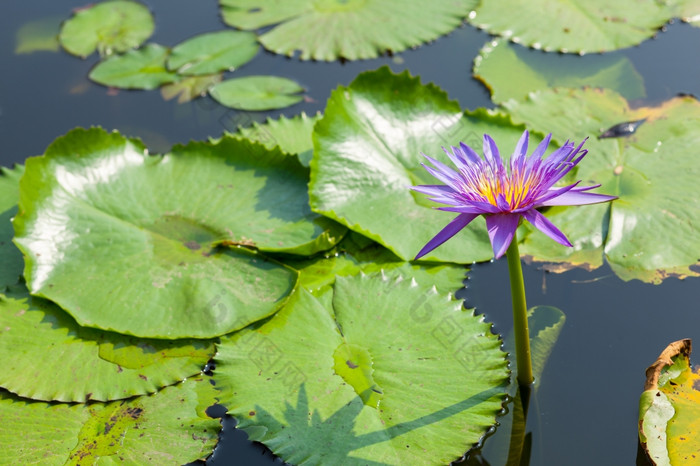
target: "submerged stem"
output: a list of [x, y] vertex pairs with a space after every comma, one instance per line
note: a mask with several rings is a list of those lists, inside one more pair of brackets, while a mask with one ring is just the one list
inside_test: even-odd
[[517, 232], [515, 232], [506, 253], [508, 263], [513, 311], [513, 315], [517, 369], [517, 378], [519, 385], [524, 386], [532, 384], [533, 380], [529, 333], [527, 315], [527, 309], [522, 269], [517, 239]]

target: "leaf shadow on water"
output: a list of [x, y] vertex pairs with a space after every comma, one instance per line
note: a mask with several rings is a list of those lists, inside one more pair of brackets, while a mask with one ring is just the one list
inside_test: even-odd
[[[362, 396], [368, 396], [368, 392], [358, 396], [323, 421], [318, 411], [309, 411], [308, 397], [304, 382], [299, 386], [296, 407], [286, 402], [284, 419], [280, 420], [260, 406], [256, 404], [255, 415], [257, 420], [256, 425], [245, 428], [253, 431], [262, 426], [266, 426], [267, 432], [275, 432], [276, 437], [265, 441], [276, 454], [295, 464], [302, 462], [312, 456], [318, 455], [317, 461], [327, 464], [347, 464], [348, 460], [361, 460], [362, 464], [373, 465], [382, 465], [386, 463], [372, 461], [365, 458], [351, 456], [351, 452], [372, 445], [392, 440], [411, 431], [436, 423], [476, 406], [482, 401], [501, 394], [498, 387], [484, 391], [427, 415], [391, 426], [385, 429], [359, 435], [353, 433], [357, 418], [365, 405], [362, 400]], [[284, 442], [290, 435], [295, 437], [294, 444], [280, 444], [279, 448], [274, 448], [278, 438]], [[306, 452], [299, 451], [298, 445], [308, 446], [310, 451]]]

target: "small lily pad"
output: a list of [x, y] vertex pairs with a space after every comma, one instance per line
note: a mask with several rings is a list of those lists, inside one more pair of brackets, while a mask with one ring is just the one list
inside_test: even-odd
[[110, 57], [96, 65], [89, 73], [89, 78], [102, 85], [127, 89], [154, 89], [164, 84], [170, 83], [179, 79], [177, 74], [166, 69], [165, 63], [169, 53], [168, 48], [155, 44], [149, 44], [140, 49], [130, 51], [122, 55]]
[[132, 337], [81, 327], [66, 313], [51, 302], [30, 296], [24, 286], [13, 287], [11, 293], [0, 297], [0, 357], [5, 361], [0, 376], [0, 386], [25, 398], [48, 401], [83, 402], [94, 400], [107, 401], [152, 393], [165, 386], [176, 383], [190, 376], [197, 375], [214, 353], [213, 341], [189, 340], [140, 340]]
[[[322, 119], [314, 126], [314, 156], [311, 162], [310, 202], [313, 210], [336, 220], [352, 230], [380, 243], [404, 260], [412, 260], [425, 244], [457, 215], [433, 209], [437, 205], [409, 189], [412, 185], [434, 184], [434, 180], [421, 165], [421, 152], [450, 163], [440, 147], [454, 145], [462, 141], [476, 148], [481, 147], [484, 133], [488, 133], [497, 141], [504, 154], [514, 148], [524, 129], [516, 125], [504, 114], [482, 109], [463, 113], [457, 103], [450, 100], [442, 90], [431, 84], [424, 85], [406, 72], [396, 75], [386, 68], [360, 74], [348, 87], [341, 87], [332, 92]], [[452, 239], [427, 255], [426, 260], [460, 263], [489, 260], [493, 254], [484, 221], [478, 218]], [[533, 134], [531, 138], [538, 142], [540, 136]]]
[[700, 439], [697, 435], [697, 426], [700, 415], [700, 373], [690, 365], [691, 342], [688, 338], [671, 343], [661, 354], [655, 363], [646, 370], [645, 388], [640, 398], [639, 407], [639, 439], [642, 447], [653, 465], [663, 466], [693, 464], [697, 463], [697, 453], [700, 448]]
[[15, 218], [16, 242], [25, 255], [25, 276], [31, 293], [52, 300], [70, 313], [79, 324], [146, 338], [210, 338], [236, 330], [275, 312], [295, 285], [297, 273], [256, 251], [308, 255], [334, 247], [346, 231], [342, 226], [309, 211], [307, 189], [308, 171], [294, 158], [252, 142], [225, 137], [218, 143], [201, 142], [177, 147], [164, 156], [149, 156], [140, 142], [95, 128], [87, 130], [77, 129], [56, 140], [42, 157], [30, 158], [20, 188], [19, 215]]
[[182, 75], [206, 75], [228, 70], [230, 71], [248, 62], [254, 58], [259, 49], [255, 34], [249, 32], [225, 30], [199, 35], [179, 44], [173, 48], [167, 63], [168, 69]]
[[19, 180], [24, 172], [24, 165], [19, 165], [12, 169], [0, 167], [0, 265], [0, 287], [11, 285], [18, 283], [24, 266], [22, 255], [12, 241], [14, 235], [14, 231], [11, 220], [17, 214], [17, 205], [19, 198]]
[[[617, 91], [628, 100], [641, 98], [646, 96], [643, 79], [627, 57], [611, 54], [593, 55], [581, 57], [532, 51], [502, 39], [488, 42], [474, 61], [474, 76], [484, 82], [491, 91], [493, 101], [499, 103], [512, 99], [520, 100], [526, 98], [529, 92], [556, 87], [575, 87], [584, 86], [608, 88]], [[518, 79], [512, 79], [512, 75], [517, 75]]]
[[217, 74], [198, 76], [191, 76], [185, 77], [174, 83], [166, 84], [161, 87], [161, 94], [165, 100], [170, 100], [178, 96], [178, 103], [186, 103], [198, 97], [204, 96], [210, 88], [222, 81], [222, 73]]
[[312, 130], [315, 124], [321, 117], [320, 113], [309, 117], [304, 112], [291, 118], [287, 118], [282, 115], [276, 120], [270, 118], [263, 124], [254, 123], [249, 127], [239, 127], [238, 132], [231, 134], [259, 142], [269, 148], [279, 147], [284, 152], [290, 154], [296, 154], [302, 164], [308, 167], [313, 154]]
[[218, 347], [216, 385], [221, 391], [221, 400], [251, 440], [263, 442], [276, 454], [293, 464], [446, 464], [459, 457], [483, 436], [493, 423], [504, 399], [508, 371], [498, 338], [490, 332], [490, 325], [447, 295], [439, 294], [434, 287], [391, 273], [337, 278], [332, 289], [318, 299], [302, 289], [295, 293], [286, 307], [263, 325], [245, 330], [224, 338]]
[[606, 52], [636, 45], [654, 36], [664, 24], [676, 15], [676, 9], [664, 2], [628, 0], [618, 0], [613, 2], [606, 0], [588, 0], [584, 2], [572, 2], [568, 0], [503, 0], [499, 1], [482, 1], [469, 18], [470, 23], [493, 34], [499, 35], [518, 43], [547, 51], [554, 51], [583, 53], [592, 52]]
[[115, 53], [122, 53], [139, 46], [150, 37], [154, 29], [153, 17], [147, 7], [134, 1], [118, 0], [113, 0], [92, 5], [75, 12], [74, 16], [63, 23], [59, 38], [62, 46], [70, 53], [85, 58], [96, 50], [103, 56]]
[[422, 0], [302, 0], [279, 2], [271, 2], [264, 0], [220, 0], [222, 18], [228, 25], [243, 29], [254, 29], [275, 25], [272, 29], [261, 35], [259, 39], [265, 48], [276, 53], [291, 56], [299, 49], [301, 60], [318, 60], [331, 61], [340, 58], [351, 60], [374, 58], [387, 51], [396, 53], [435, 39], [459, 26], [470, 11], [478, 2], [474, 0], [456, 0], [431, 4], [430, 12], [426, 15], [425, 4]]
[[0, 442], [3, 446], [0, 456], [0, 464], [33, 464], [52, 465], [77, 464], [142, 464], [179, 465], [210, 456], [216, 442], [220, 425], [219, 421], [208, 417], [204, 410], [215, 403], [216, 391], [208, 379], [197, 378], [164, 389], [154, 395], [138, 397], [120, 402], [80, 404], [60, 404], [25, 400], [0, 389]]
[[50, 16], [25, 23], [18, 29], [16, 33], [15, 54], [28, 54], [41, 51], [57, 52], [60, 47], [58, 36], [62, 20], [62, 16]]
[[237, 109], [257, 111], [284, 108], [295, 104], [303, 100], [303, 96], [297, 94], [305, 90], [299, 84], [289, 79], [275, 76], [247, 76], [240, 78], [228, 79], [210, 89], [210, 95], [218, 102], [225, 106]]

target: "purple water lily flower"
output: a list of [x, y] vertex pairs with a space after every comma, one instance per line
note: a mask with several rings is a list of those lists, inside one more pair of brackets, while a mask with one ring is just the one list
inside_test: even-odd
[[514, 153], [506, 163], [502, 160], [495, 142], [489, 135], [485, 134], [483, 146], [484, 158], [480, 158], [475, 151], [464, 143], [450, 151], [442, 148], [456, 167], [457, 171], [426, 155], [422, 154], [434, 167], [422, 164], [427, 171], [446, 185], [424, 185], [410, 187], [415, 191], [429, 195], [431, 200], [448, 205], [437, 209], [460, 214], [422, 248], [415, 259], [420, 258], [450, 239], [479, 215], [484, 215], [495, 257], [500, 258], [507, 251], [522, 217], [552, 239], [566, 246], [573, 246], [564, 234], [536, 209], [547, 206], [578, 205], [599, 203], [613, 200], [617, 197], [588, 192], [601, 185], [578, 187], [579, 182], [563, 187], [553, 186], [584, 158], [588, 150], [581, 149], [586, 140], [577, 145], [569, 141], [544, 159], [543, 156], [551, 140], [551, 133], [539, 144], [530, 157], [526, 157], [529, 134], [525, 131], [516, 146]]

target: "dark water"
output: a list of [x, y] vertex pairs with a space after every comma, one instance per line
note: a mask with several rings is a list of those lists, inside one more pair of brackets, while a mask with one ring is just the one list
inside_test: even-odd
[[[546, 273], [534, 266], [524, 266], [529, 305], [543, 304], [557, 306], [566, 313], [566, 323], [542, 379], [531, 409], [532, 452], [529, 465], [634, 464], [637, 453], [637, 406], [646, 368], [669, 342], [700, 334], [700, 279], [668, 280], [661, 285], [622, 282], [607, 267], [591, 272], [576, 270], [559, 275]], [[107, 89], [87, 81], [87, 74], [98, 58], [81, 60], [63, 53], [40, 52], [29, 55], [14, 55], [15, 33], [24, 22], [54, 15], [68, 17], [70, 10], [83, 4], [66, 0], [32, 0], [24, 2], [3, 2], [0, 11], [0, 164], [22, 163], [26, 157], [40, 154], [52, 140], [76, 126], [98, 125], [143, 139], [153, 153], [166, 150], [174, 143], [220, 135], [222, 131], [266, 117], [265, 113], [234, 112], [204, 98], [186, 105], [163, 101], [158, 91], [134, 91], [108, 95]], [[261, 52], [255, 60], [237, 71], [236, 75], [269, 74], [288, 76], [305, 86], [312, 101], [269, 113], [272, 117], [322, 110], [331, 90], [340, 84], [349, 84], [359, 72], [388, 65], [396, 71], [406, 69], [440, 86], [467, 109], [491, 105], [487, 90], [470, 77], [473, 58], [489, 36], [466, 26], [431, 44], [390, 57], [351, 63], [305, 63]], [[644, 103], [654, 104], [680, 93], [700, 94], [700, 62], [680, 51], [700, 49], [700, 29], [674, 23], [655, 39], [620, 53], [630, 58], [644, 78], [648, 96]], [[157, 29], [152, 41], [171, 46], [195, 34], [222, 29], [215, 0], [153, 0], [145, 2], [155, 13]], [[510, 305], [505, 261], [474, 266], [466, 293], [467, 302], [494, 323], [496, 332], [506, 333], [511, 327]], [[280, 463], [261, 447], [248, 443], [243, 433], [233, 430], [229, 419], [219, 447], [208, 463], [248, 465]]]

